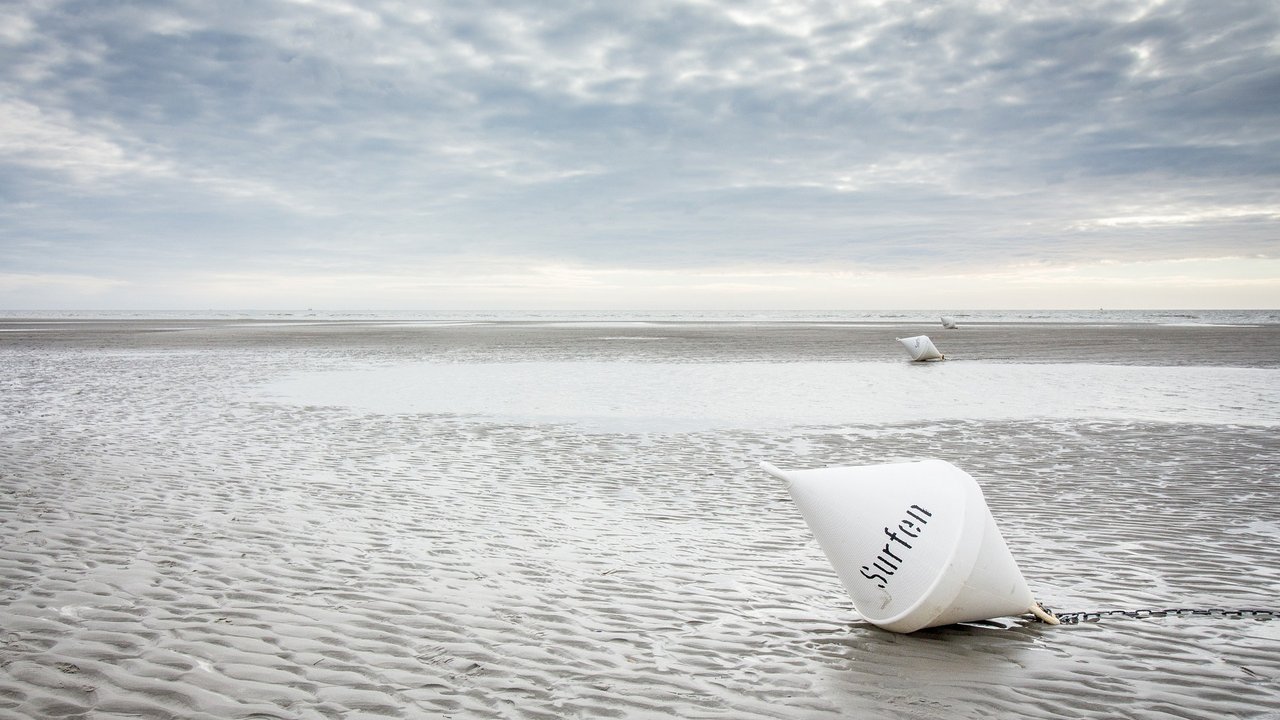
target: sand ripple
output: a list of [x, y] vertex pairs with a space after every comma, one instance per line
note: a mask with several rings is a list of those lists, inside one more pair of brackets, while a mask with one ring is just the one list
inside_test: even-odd
[[754, 468], [762, 458], [793, 467], [936, 456], [948, 459], [976, 475], [1030, 583], [1045, 603], [1062, 610], [1179, 606], [1280, 607], [1280, 444], [1271, 428], [1098, 421], [963, 422], [659, 435], [583, 433], [571, 427], [487, 424], [434, 415], [383, 415], [255, 402], [244, 387], [321, 360], [295, 351], [142, 354], [17, 350], [1, 354], [7, 385], [0, 397], [0, 717], [283, 718], [560, 717], [759, 717], [1032, 718], [1273, 717], [1280, 706], [1280, 622], [1196, 617], [1101, 622], [1057, 629], [1015, 619], [892, 636], [861, 623], [783, 488]]

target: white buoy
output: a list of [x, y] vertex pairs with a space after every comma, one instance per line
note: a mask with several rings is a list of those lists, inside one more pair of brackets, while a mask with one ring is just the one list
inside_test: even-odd
[[801, 513], [860, 613], [870, 623], [894, 632], [907, 633], [924, 628], [1031, 612], [1050, 622], [1055, 622], [1035, 601], [986, 504], [979, 485], [968, 473], [943, 460], [927, 460], [918, 462], [784, 471], [764, 462], [762, 469], [784, 481]]
[[954, 319], [950, 317], [944, 316], [941, 319], [942, 328], [947, 329], [957, 329], [957, 325]]
[[913, 361], [919, 361], [938, 360], [945, 359], [943, 355], [936, 347], [928, 336], [921, 335], [907, 338], [897, 338], [903, 345], [911, 356]]

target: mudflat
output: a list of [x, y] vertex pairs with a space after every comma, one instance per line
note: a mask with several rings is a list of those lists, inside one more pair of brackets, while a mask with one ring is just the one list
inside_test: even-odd
[[[894, 635], [862, 622], [787, 494], [757, 463], [810, 467], [941, 457], [973, 474], [1037, 599], [1058, 611], [1171, 608], [1280, 610], [1279, 328], [992, 324], [949, 331], [905, 324], [705, 323], [380, 323], [151, 320], [70, 322], [5, 320], [0, 332], [0, 716], [21, 718], [816, 717], [971, 718], [1274, 717], [1280, 707], [1280, 619], [1211, 614], [1046, 626], [1026, 616]], [[911, 367], [893, 337], [927, 331], [951, 364]], [[593, 392], [538, 394], [538, 368], [579, 375], [555, 382]], [[1121, 390], [1152, 407], [1150, 414], [1094, 411]], [[773, 415], [748, 404], [771, 386], [799, 399]], [[848, 370], [877, 382], [839, 384], [841, 404], [819, 382]], [[389, 377], [403, 403], [363, 404], [349, 398], [384, 392]], [[482, 404], [440, 385], [488, 382]], [[954, 383], [986, 383], [977, 395], [947, 396]], [[355, 393], [325, 394], [324, 378]], [[729, 392], [745, 381], [759, 394]], [[840, 415], [842, 403], [871, 410]]]

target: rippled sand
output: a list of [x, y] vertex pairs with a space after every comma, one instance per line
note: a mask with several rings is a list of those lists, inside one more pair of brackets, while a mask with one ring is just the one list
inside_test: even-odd
[[[1182, 617], [1051, 627], [1016, 618], [898, 636], [861, 623], [782, 486], [756, 469], [759, 459], [794, 467], [941, 456], [974, 474], [1038, 599], [1059, 611], [1162, 607], [1280, 608], [1280, 443], [1275, 427], [1081, 420], [956, 421], [661, 434], [588, 432], [571, 425], [484, 422], [439, 414], [392, 414], [264, 401], [253, 389], [300, 370], [339, 369], [427, 358], [671, 358], [670, 343], [646, 342], [615, 350], [623, 333], [505, 328], [463, 336], [333, 328], [281, 332], [229, 327], [165, 333], [115, 327], [3, 337], [0, 361], [0, 718], [758, 717], [1028, 718], [1275, 717], [1280, 713], [1280, 620]], [[797, 350], [797, 329], [761, 330], [740, 340], [706, 331], [721, 351], [698, 344], [698, 331], [676, 328], [690, 359], [829, 359], [823, 329], [805, 330], [810, 353]], [[1073, 330], [1071, 343], [1106, 348], [1090, 331]], [[1265, 347], [1234, 364], [1268, 368]], [[1130, 362], [1104, 354], [1088, 361]]]

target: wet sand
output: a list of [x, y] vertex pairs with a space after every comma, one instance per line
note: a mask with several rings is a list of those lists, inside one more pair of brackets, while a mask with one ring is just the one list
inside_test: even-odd
[[1280, 443], [1274, 426], [1072, 420], [959, 420], [664, 433], [587, 432], [573, 425], [487, 422], [438, 413], [394, 413], [269, 401], [254, 390], [295, 372], [437, 361], [563, 360], [685, 362], [901, 361], [891, 337], [926, 332], [960, 360], [1277, 368], [1277, 328], [992, 326], [952, 332], [908, 326], [654, 324], [622, 327], [507, 324], [437, 327], [167, 322], [65, 324], [0, 336], [0, 717], [313, 718], [518, 717], [1268, 718], [1280, 713], [1280, 621], [1200, 616], [1141, 620], [1121, 618], [1055, 629], [1020, 617], [894, 636], [861, 622], [784, 489], [755, 468], [760, 459], [795, 467], [941, 456], [975, 475], [1030, 585], [1043, 603], [1061, 611], [1178, 607], [1280, 609]]

